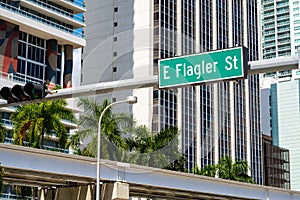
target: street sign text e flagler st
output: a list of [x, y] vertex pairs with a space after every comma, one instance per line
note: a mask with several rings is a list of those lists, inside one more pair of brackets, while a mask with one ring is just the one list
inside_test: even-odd
[[165, 88], [188, 85], [206, 82], [219, 81], [223, 80], [230, 79], [244, 78], [247, 74], [248, 56], [246, 47], [238, 47], [234, 48], [226, 49], [204, 53], [196, 54], [173, 58], [163, 59], [159, 61], [159, 88]]

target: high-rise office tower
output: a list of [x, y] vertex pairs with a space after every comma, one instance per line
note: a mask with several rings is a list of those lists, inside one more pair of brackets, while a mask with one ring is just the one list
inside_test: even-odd
[[[299, 107], [299, 80], [300, 74], [299, 70], [289, 70], [285, 71], [264, 74], [261, 83], [261, 96], [262, 130], [264, 134], [272, 135], [273, 141], [273, 145], [288, 149], [290, 152], [290, 169], [291, 189], [300, 189], [299, 177], [298, 175], [300, 170], [298, 162], [299, 149], [297, 144], [299, 141], [297, 134], [299, 118], [299, 112], [297, 112]], [[283, 56], [292, 56], [298, 53], [298, 49], [300, 45], [300, 1], [296, 0], [288, 1], [289, 0], [275, 1], [265, 0], [260, 2], [260, 10], [262, 21], [261, 27], [262, 33], [262, 57], [266, 59]]]
[[[295, 12], [295, 16], [300, 14], [299, 7], [299, 0], [295, 1], [283, 0], [281, 1], [265, 0], [260, 1], [262, 25], [262, 44], [263, 58], [273, 58], [279, 56], [290, 55], [294, 52], [296, 44], [295, 43], [294, 37], [291, 37], [295, 31], [300, 33], [300, 23], [298, 30], [296, 25], [294, 29], [290, 29], [292, 23], [296, 24], [293, 17], [293, 12]], [[293, 5], [298, 2], [298, 9], [293, 11]]]
[[[85, 30], [87, 43], [83, 56], [82, 84], [151, 76], [157, 74], [159, 59], [244, 45], [249, 49], [249, 60], [258, 60], [258, 50], [257, 2], [250, 0], [237, 1], [203, 0], [106, 0], [101, 2], [91, 1], [86, 2], [88, 10], [86, 14], [87, 26]], [[257, 183], [262, 184], [262, 173], [261, 152], [262, 148], [260, 124], [259, 99], [259, 79], [257, 75], [252, 75], [243, 80], [211, 83], [181, 88], [173, 88], [169, 90], [160, 90], [156, 88], [143, 88], [112, 94], [112, 100], [122, 98], [123, 93], [132, 93], [138, 96], [139, 102], [132, 106], [132, 111], [139, 123], [146, 124], [154, 133], [169, 125], [177, 125], [181, 131], [180, 140], [181, 151], [187, 159], [187, 169], [191, 170], [197, 164], [200, 168], [210, 164], [216, 164], [222, 156], [229, 155], [235, 160], [246, 159], [251, 167], [251, 174]]]
[[267, 135], [263, 134], [263, 161], [264, 171], [263, 175], [264, 179], [264, 185], [269, 186], [282, 188], [286, 189], [290, 189], [290, 173], [289, 150], [287, 149], [281, 148], [277, 146], [272, 144], [272, 137]]
[[[290, 155], [290, 181], [291, 189], [298, 190], [300, 189], [299, 174], [300, 169], [299, 166], [299, 157], [300, 149], [298, 144], [300, 140], [298, 132], [299, 128], [300, 112], [300, 73], [293, 70], [291, 74], [287, 73], [283, 74], [279, 73], [273, 77], [266, 77], [262, 78], [262, 86], [261, 93], [262, 101], [261, 108], [262, 116], [262, 125], [263, 123], [262, 131], [266, 134], [271, 135], [273, 139], [273, 145], [279, 147], [289, 149]], [[283, 167], [287, 163], [282, 163]]]
[[262, 27], [262, 42], [263, 58], [271, 58], [288, 55], [293, 55], [297, 53], [297, 50], [300, 45], [300, 0], [280, 0], [275, 1], [271, 0], [263, 0], [259, 2], [260, 4]]

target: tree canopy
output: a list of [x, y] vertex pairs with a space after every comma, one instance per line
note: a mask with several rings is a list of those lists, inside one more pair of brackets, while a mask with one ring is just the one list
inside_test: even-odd
[[5, 140], [6, 133], [7, 131], [4, 127], [3, 125], [1, 115], [0, 118], [0, 141], [2, 144]]
[[67, 134], [67, 130], [61, 121], [62, 119], [69, 120], [73, 122], [75, 118], [73, 112], [66, 108], [67, 102], [64, 100], [55, 100], [57, 101], [52, 101], [37, 103], [30, 104], [18, 107], [16, 111], [11, 114], [11, 119], [14, 124], [14, 143], [20, 145], [24, 145], [24, 142], [27, 142], [29, 146], [40, 148], [43, 148], [45, 135], [54, 135], [58, 138], [59, 144], [61, 148], [65, 148], [66, 143], [68, 138]]
[[3, 183], [4, 171], [2, 166], [1, 165], [1, 161], [0, 164], [0, 196], [1, 196], [3, 188]]
[[[178, 129], [175, 127], [169, 127], [162, 129], [159, 133], [153, 134], [144, 125], [137, 126], [135, 121], [131, 115], [123, 113], [119, 114], [113, 114], [109, 108], [102, 118], [101, 127], [101, 158], [149, 166], [159, 167], [163, 168], [180, 158], [177, 136], [178, 136]], [[73, 136], [70, 144], [79, 154], [91, 156], [95, 157], [97, 152], [97, 135], [98, 121], [101, 113], [110, 103], [105, 99], [101, 105], [95, 100], [86, 98], [80, 98], [79, 106], [85, 111], [79, 115], [79, 131]], [[86, 147], [84, 149], [80, 149], [78, 145], [83, 140], [88, 140]], [[176, 165], [182, 164], [181, 162]]]
[[248, 175], [248, 171], [250, 168], [248, 165], [247, 161], [242, 160], [234, 162], [233, 162], [231, 157], [227, 156], [223, 156], [219, 161], [217, 165], [208, 165], [201, 169], [197, 168], [199, 167], [197, 166], [193, 169], [193, 173], [206, 176], [215, 177], [216, 175], [220, 178], [225, 179], [239, 181], [241, 182], [254, 183], [253, 179]]

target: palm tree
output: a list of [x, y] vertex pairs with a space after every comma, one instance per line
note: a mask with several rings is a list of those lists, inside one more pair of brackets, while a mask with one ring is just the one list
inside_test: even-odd
[[0, 164], [0, 198], [2, 193], [3, 187], [3, 181], [4, 171], [1, 165], [1, 161]]
[[233, 180], [243, 182], [254, 183], [253, 179], [248, 175], [248, 171], [250, 168], [248, 165], [247, 161], [242, 160], [234, 162], [232, 160], [229, 156], [225, 156], [221, 158], [217, 166], [218, 172], [219, 177], [225, 179]]
[[[89, 156], [95, 157], [97, 152], [97, 135], [98, 123], [100, 116], [102, 112], [109, 104], [108, 100], [104, 100], [102, 105], [99, 105], [97, 101], [89, 98], [80, 98], [79, 100], [78, 107], [83, 109], [85, 111], [80, 114], [78, 122], [79, 129], [73, 137], [72, 135], [70, 146], [73, 148], [77, 149], [77, 153]], [[106, 159], [117, 160], [119, 152], [116, 153], [117, 149], [116, 146], [121, 148], [124, 144], [122, 143], [120, 130], [118, 127], [118, 123], [122, 123], [124, 125], [129, 123], [133, 123], [132, 117], [131, 120], [129, 115], [126, 119], [123, 115], [113, 115], [110, 108], [105, 113], [102, 119], [101, 124], [102, 133], [101, 142], [101, 156]], [[83, 151], [79, 150], [75, 144], [79, 144], [82, 140], [86, 140], [88, 144]]]
[[[160, 162], [159, 166], [163, 167], [169, 164], [173, 161], [179, 158], [178, 149], [178, 141], [174, 140], [178, 133], [177, 128], [171, 127], [164, 129], [154, 136], [145, 126], [137, 126], [131, 115], [125, 114], [112, 114], [111, 109], [109, 109], [104, 115], [101, 126], [102, 130], [101, 133], [106, 137], [101, 137], [101, 157], [107, 159], [146, 165], [151, 166], [157, 166]], [[82, 108], [85, 112], [80, 115], [79, 120], [79, 129], [73, 138], [74, 140], [70, 143], [73, 148], [78, 149], [75, 144], [79, 144], [79, 142], [89, 137], [89, 142], [83, 151], [76, 151], [84, 155], [95, 157], [97, 148], [97, 127], [99, 118], [104, 108], [108, 106], [108, 102], [106, 99], [101, 106], [94, 100], [86, 98], [81, 98], [78, 106]]]
[[253, 179], [248, 175], [248, 170], [250, 169], [248, 165], [247, 161], [242, 161], [244, 160], [233, 162], [232, 160], [229, 156], [225, 156], [220, 159], [218, 164], [216, 165], [208, 165], [203, 168], [200, 171], [197, 165], [193, 170], [193, 173], [206, 176], [215, 177], [218, 173], [218, 177], [224, 179], [239, 181], [241, 182], [254, 183]]
[[1, 120], [0, 127], [0, 143], [3, 143], [5, 140], [6, 132], [7, 132], [3, 125], [1, 116], [0, 118], [0, 122]]
[[186, 158], [184, 156], [180, 156], [179, 158], [174, 161], [169, 163], [169, 164], [162, 168], [164, 169], [173, 170], [171, 171], [187, 172], [186, 167], [185, 169]]
[[203, 168], [199, 169], [200, 168], [196, 165], [194, 169], [192, 169], [192, 171], [195, 175], [196, 174], [212, 177], [216, 177], [215, 176], [217, 172], [217, 166], [215, 165], [208, 165]]
[[16, 112], [12, 113], [11, 118], [14, 124], [14, 142], [19, 145], [23, 145], [25, 140], [29, 145], [38, 148], [38, 147], [42, 149], [44, 144], [44, 138], [45, 134], [50, 135], [54, 134], [58, 138], [59, 144], [61, 148], [65, 148], [67, 141], [67, 131], [65, 127], [61, 121], [63, 119], [69, 120], [73, 122], [75, 118], [73, 112], [66, 108], [67, 102], [64, 100], [57, 100], [55, 101], [51, 101], [33, 104], [30, 104], [23, 106], [17, 108]]
[[217, 166], [218, 170], [218, 174], [219, 178], [227, 179], [231, 180], [235, 180], [235, 175], [234, 164], [230, 156], [225, 156], [220, 159], [218, 164]]
[[[180, 157], [178, 146], [178, 141], [176, 136], [178, 135], [178, 129], [175, 127], [170, 127], [163, 129], [158, 133], [154, 135], [144, 126], [140, 126], [133, 129], [130, 137], [125, 138], [125, 143], [126, 148], [124, 150], [129, 152], [131, 154], [130, 161], [132, 163], [149, 166], [170, 169], [176, 170], [175, 168], [175, 164], [178, 168], [177, 170], [181, 170], [183, 167]], [[173, 164], [174, 168], [171, 168]]]

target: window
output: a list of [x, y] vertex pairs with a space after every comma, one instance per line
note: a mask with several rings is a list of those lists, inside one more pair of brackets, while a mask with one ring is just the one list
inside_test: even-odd
[[118, 23], [116, 22], [114, 22], [114, 27], [117, 27], [118, 25]]
[[112, 98], [112, 102], [116, 102], [116, 98]]
[[117, 40], [117, 36], [115, 36], [113, 40], [116, 42]]
[[118, 12], [118, 7], [115, 7], [114, 10], [114, 12]]
[[116, 57], [117, 56], [117, 52], [113, 52], [113, 56]]
[[117, 67], [113, 67], [113, 72], [117, 72]]

